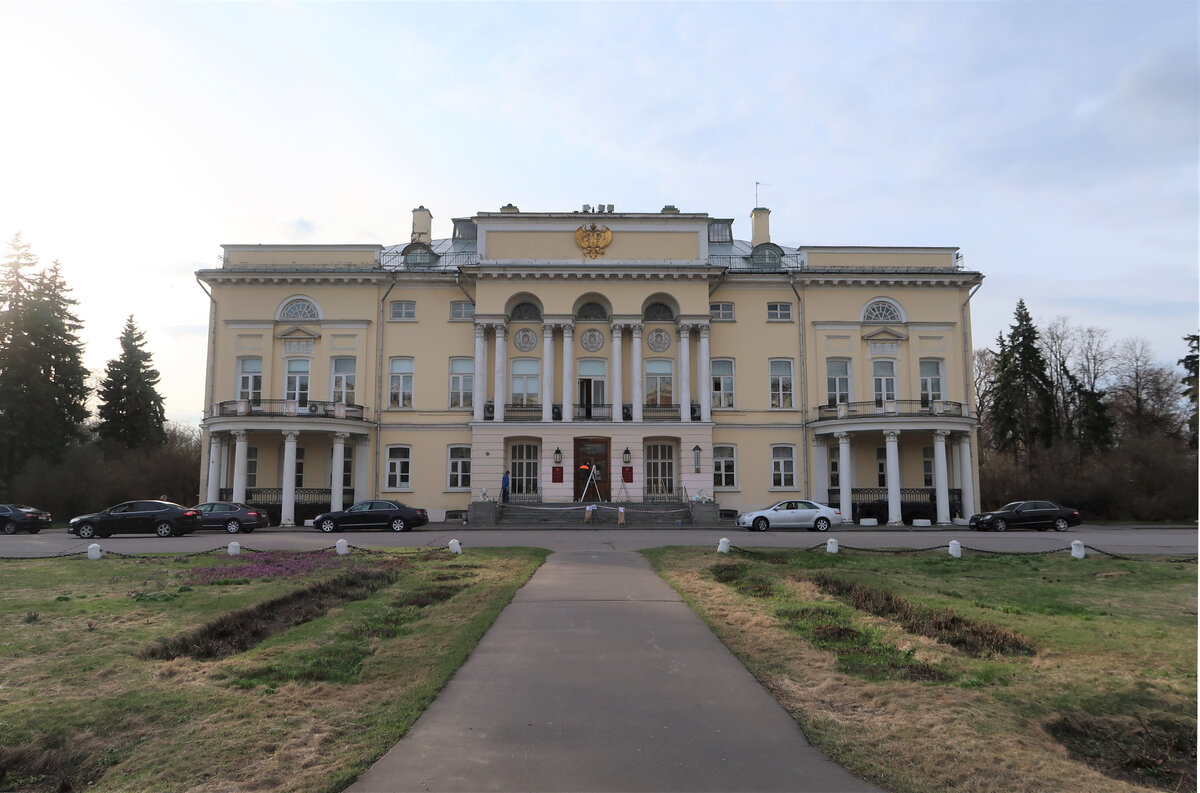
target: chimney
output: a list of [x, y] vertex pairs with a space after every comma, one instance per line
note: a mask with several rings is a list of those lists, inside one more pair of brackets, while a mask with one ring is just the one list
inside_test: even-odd
[[411, 242], [419, 242], [428, 245], [432, 244], [431, 230], [432, 218], [432, 213], [421, 205], [413, 210], [413, 216]]
[[752, 224], [752, 233], [751, 246], [757, 246], [764, 243], [770, 242], [769, 223], [769, 218], [770, 210], [762, 207], [756, 207], [752, 211], [750, 216]]
[[509, 203], [501, 207], [500, 210], [501, 213], [519, 213], [519, 208], [513, 204]]

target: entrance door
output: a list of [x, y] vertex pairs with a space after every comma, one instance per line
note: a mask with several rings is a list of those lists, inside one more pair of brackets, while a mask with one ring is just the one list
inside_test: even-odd
[[609, 476], [610, 442], [609, 438], [576, 438], [574, 442], [574, 497], [575, 501], [609, 501], [611, 497], [611, 484]]

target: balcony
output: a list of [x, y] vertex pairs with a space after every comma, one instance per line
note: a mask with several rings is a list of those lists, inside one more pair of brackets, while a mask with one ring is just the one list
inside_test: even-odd
[[541, 421], [542, 417], [542, 405], [535, 403], [518, 403], [514, 404], [505, 404], [504, 409], [504, 421], [525, 422]]
[[882, 417], [969, 417], [967, 407], [962, 403], [943, 400], [880, 400], [861, 402], [851, 402], [816, 407], [817, 414], [816, 421], [821, 421], [865, 419], [876, 420]]
[[214, 406], [213, 417], [236, 417], [331, 418], [363, 421], [368, 420], [366, 408], [362, 405], [309, 400], [231, 400], [218, 403]]

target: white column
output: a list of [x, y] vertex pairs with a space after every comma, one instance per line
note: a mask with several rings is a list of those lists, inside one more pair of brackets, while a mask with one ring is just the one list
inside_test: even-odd
[[623, 422], [623, 326], [615, 324], [612, 327], [612, 354], [611, 358], [612, 372], [612, 421], [617, 422]]
[[978, 511], [975, 499], [971, 445], [971, 433], [965, 433], [959, 438], [958, 449], [958, 460], [960, 472], [960, 479], [962, 494], [962, 503], [963, 517], [968, 518]]
[[553, 351], [553, 336], [554, 326], [550, 324], [543, 324], [542, 329], [543, 334], [542, 373], [542, 422], [549, 422], [553, 420], [552, 412], [555, 369]]
[[473, 402], [473, 421], [480, 422], [484, 420], [484, 406], [486, 399], [486, 335], [487, 329], [485, 325], [477, 323], [474, 327], [475, 334], [474, 351], [474, 366], [472, 396]]
[[642, 358], [642, 336], [643, 328], [641, 324], [635, 324], [631, 326], [632, 335], [631, 340], [632, 362], [631, 370], [632, 390], [631, 400], [632, 404], [632, 417], [634, 422], [642, 422], [644, 398], [643, 392], [644, 384], [644, 378]]
[[366, 437], [356, 437], [355, 456], [353, 467], [354, 477], [354, 499], [355, 503], [365, 500], [370, 496], [368, 475], [370, 464], [370, 439]]
[[691, 400], [690, 325], [682, 323], [679, 327], [679, 374], [680, 422], [691, 422], [690, 404]]
[[850, 463], [851, 454], [850, 433], [842, 432], [835, 435], [839, 443], [839, 494], [840, 508], [844, 522], [852, 522], [853, 518], [852, 503], [853, 469]]
[[495, 357], [493, 402], [494, 406], [494, 421], [499, 422], [504, 421], [504, 408], [506, 401], [507, 388], [506, 365], [507, 348], [506, 327], [497, 323], [494, 327], [495, 337]]
[[294, 431], [283, 431], [284, 441], [285, 439], [282, 478], [282, 493], [281, 526], [295, 526], [295, 477], [297, 441], [298, 433]]
[[216, 501], [219, 497], [220, 444], [217, 433], [209, 432], [209, 458], [207, 470], [206, 492], [205, 501]]
[[[811, 440], [813, 453], [812, 476], [812, 489], [808, 497], [823, 504], [828, 503], [829, 480], [828, 475], [829, 469], [827, 437], [822, 435], [814, 435]], [[849, 522], [849, 516], [842, 516], [845, 521]]]
[[333, 433], [332, 454], [331, 501], [331, 510], [336, 511], [342, 510], [344, 505], [343, 490], [343, 480], [345, 441], [349, 435], [345, 433]]
[[246, 500], [246, 485], [248, 450], [248, 440], [246, 431], [233, 431], [235, 442], [235, 456], [233, 480], [233, 502], [242, 503]]
[[698, 327], [699, 337], [699, 358], [698, 363], [699, 371], [698, 384], [701, 422], [711, 422], [712, 394], [711, 359], [710, 350], [710, 325], [702, 324]]
[[888, 495], [888, 525], [903, 525], [901, 508], [900, 479], [900, 466], [898, 446], [899, 431], [885, 431], [887, 487]]
[[933, 434], [934, 438], [934, 478], [936, 498], [936, 521], [938, 525], [948, 525], [950, 521], [949, 500], [949, 489], [946, 444], [946, 439], [949, 434], [947, 430], [935, 430]]
[[574, 394], [575, 390], [574, 373], [574, 355], [573, 324], [567, 323], [562, 326], [563, 336], [563, 362], [562, 385], [562, 419], [565, 423], [573, 421]]

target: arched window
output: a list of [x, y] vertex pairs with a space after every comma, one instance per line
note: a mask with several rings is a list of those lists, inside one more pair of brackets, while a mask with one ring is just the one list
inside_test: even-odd
[[281, 320], [314, 320], [319, 319], [319, 314], [315, 305], [307, 299], [300, 298], [289, 301], [281, 310], [279, 315]]
[[645, 321], [674, 321], [674, 314], [670, 307], [662, 302], [650, 304], [646, 309], [644, 315]]
[[534, 303], [528, 302], [523, 302], [514, 307], [510, 318], [514, 321], [541, 321], [541, 310]]
[[898, 310], [895, 306], [890, 303], [882, 301], [878, 301], [868, 305], [863, 314], [863, 321], [870, 322], [901, 322], [902, 319]]
[[581, 306], [578, 311], [577, 316], [578, 320], [596, 320], [603, 321], [608, 319], [608, 314], [604, 307], [600, 304], [596, 302], [588, 302]]

